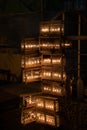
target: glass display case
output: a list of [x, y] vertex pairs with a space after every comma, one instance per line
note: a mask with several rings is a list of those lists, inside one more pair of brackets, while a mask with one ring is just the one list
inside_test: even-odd
[[42, 57], [41, 61], [42, 65], [48, 65], [52, 66], [57, 65], [59, 67], [63, 65], [64, 67], [66, 65], [66, 61], [65, 56], [61, 56], [61, 54], [43, 54]]
[[36, 119], [36, 113], [35, 109], [31, 108], [27, 109], [26, 109], [22, 111], [21, 116], [21, 124], [25, 125], [35, 121]]
[[46, 111], [50, 112], [50, 111], [54, 113], [58, 112], [59, 110], [59, 103], [57, 98], [56, 97], [48, 96], [37, 96], [36, 99], [36, 109], [40, 109], [45, 111], [46, 113]]
[[38, 50], [39, 48], [39, 44], [37, 40], [38, 39], [32, 38], [24, 38], [21, 42], [21, 50], [25, 52], [27, 51]]
[[47, 67], [43, 67], [42, 70], [42, 74], [41, 78], [44, 79], [48, 80], [46, 79], [51, 80], [55, 80], [53, 81], [57, 80], [55, 81], [61, 81], [61, 82], [66, 80], [66, 72], [61, 69], [61, 68]]
[[41, 37], [39, 44], [40, 50], [41, 51], [46, 50], [50, 51], [48, 50], [59, 50], [61, 48], [61, 44], [60, 39], [55, 38], [55, 41], [54, 38], [50, 38], [49, 40], [49, 37], [43, 38], [45, 37]]
[[41, 60], [39, 52], [39, 43], [37, 39], [35, 38], [24, 38], [21, 42], [21, 52], [22, 56], [21, 61], [22, 75], [22, 80], [25, 84], [26, 83], [32, 82], [40, 80], [41, 74], [41, 66], [40, 68], [41, 64]]
[[27, 83], [31, 82], [38, 81], [41, 79], [41, 68], [35, 68], [31, 69], [32, 68], [28, 69], [23, 69], [23, 73], [22, 71], [23, 77], [22, 76], [23, 82]]
[[60, 106], [59, 97], [64, 98], [62, 97], [66, 96], [66, 81], [67, 77], [66, 66], [66, 57], [64, 49], [65, 49], [71, 46], [72, 45], [68, 42], [65, 42], [62, 36], [64, 35], [64, 24], [61, 20], [53, 21], [45, 21], [40, 23], [40, 31], [39, 38], [38, 42], [33, 39], [25, 39], [23, 40], [21, 45], [22, 55], [21, 68], [22, 66], [22, 81], [26, 83], [35, 82], [35, 81], [39, 81], [41, 82], [42, 92], [41, 90], [41, 95], [37, 95], [33, 96], [29, 95], [30, 96], [26, 96], [21, 100], [23, 100], [22, 104], [24, 109], [22, 109], [21, 122], [22, 124], [26, 124], [34, 121], [38, 123], [41, 123], [47, 125], [58, 127], [61, 125], [61, 121], [60, 116], [61, 110]]
[[46, 115], [46, 124], [48, 124], [53, 126], [58, 127], [61, 125], [60, 120], [60, 119], [59, 115], [54, 115], [56, 116], [50, 115]]
[[42, 83], [42, 91], [43, 93], [52, 95], [57, 96], [65, 96], [66, 94], [66, 92], [65, 85], [61, 83], [56, 82], [44, 81]]
[[32, 57], [28, 55], [24, 56], [23, 54], [21, 61], [21, 67], [23, 68], [36, 67], [41, 66], [41, 60], [40, 56], [36, 57], [38, 56], [32, 56]]
[[20, 104], [22, 108], [23, 109], [35, 106], [36, 104], [36, 95], [40, 93], [33, 93], [31, 94], [22, 94], [20, 95], [21, 103]]
[[62, 34], [63, 36], [64, 32], [64, 25], [62, 21], [60, 20], [57, 20], [53, 21], [47, 21], [41, 22], [40, 27], [40, 35], [53, 35], [51, 34], [57, 35], [55, 34], [59, 35]]
[[54, 126], [55, 127], [59, 127], [61, 125], [61, 121], [59, 115], [51, 115], [44, 113], [40, 112], [36, 112], [36, 121], [37, 123], [41, 123], [47, 125]]
[[45, 117], [44, 113], [38, 112], [36, 112], [36, 122], [43, 123], [45, 123]]

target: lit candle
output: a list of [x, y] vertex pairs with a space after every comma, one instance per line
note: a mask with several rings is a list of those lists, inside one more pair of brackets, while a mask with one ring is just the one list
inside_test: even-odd
[[21, 48], [24, 49], [24, 44], [21, 44]]
[[47, 27], [43, 28], [42, 27], [41, 32], [49, 32], [49, 28], [45, 28]]
[[55, 30], [52, 26], [50, 29], [51, 32], [54, 32]]
[[26, 50], [28, 47], [28, 45], [25, 45]]

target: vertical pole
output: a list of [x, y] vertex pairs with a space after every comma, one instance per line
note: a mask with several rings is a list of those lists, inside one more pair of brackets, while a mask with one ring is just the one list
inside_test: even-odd
[[63, 12], [62, 16], [62, 20], [64, 23], [65, 16]]
[[[82, 79], [81, 80], [80, 67], [80, 39], [78, 39], [78, 74], [77, 87], [77, 96], [79, 100], [83, 98], [84, 89], [84, 85]], [[80, 30], [81, 32], [80, 28], [81, 22], [81, 17], [82, 16], [78, 15], [78, 38], [80, 35]]]
[[[63, 72], [64, 74], [63, 69], [63, 64], [64, 66], [63, 59], [63, 52], [62, 54], [62, 81], [63, 79]], [[64, 24], [65, 16], [64, 12], [63, 14], [62, 12], [62, 24]], [[62, 48], [62, 44], [60, 42], [60, 44]], [[62, 25], [61, 24], [61, 26], [62, 26]], [[60, 40], [61, 42], [61, 39]]]
[[[80, 39], [78, 39], [78, 78], [80, 78]], [[78, 15], [78, 36], [80, 36], [80, 27], [81, 21], [81, 17], [82, 16]]]

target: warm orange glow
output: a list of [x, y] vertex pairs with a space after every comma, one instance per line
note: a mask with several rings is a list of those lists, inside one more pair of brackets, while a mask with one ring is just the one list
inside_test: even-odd
[[42, 29], [41, 27], [41, 32], [45, 33], [43, 32], [49, 32], [49, 28], [45, 27], [43, 27]]
[[62, 47], [66, 47], [64, 48], [68, 47], [71, 47], [73, 45], [69, 42], [64, 42], [66, 43], [62, 43]]
[[45, 93], [51, 94], [54, 95], [62, 96], [66, 95], [65, 87], [60, 86], [56, 85], [58, 86], [54, 85], [49, 85], [51, 84], [47, 85], [49, 86], [43, 85], [42, 91]]
[[41, 44], [40, 45], [39, 47], [43, 49], [60, 49], [60, 45], [58, 41], [54, 42], [56, 43], [45, 42]]
[[[21, 43], [21, 49], [23, 50], [25, 47], [25, 50], [32, 49], [37, 49], [41, 48], [45, 49], [45, 48], [49, 49], [56, 48], [54, 49], [59, 49], [60, 47], [60, 45], [57, 40], [55, 43], [45, 42], [39, 45], [39, 43], [37, 44], [38, 43], [34, 44], [33, 43], [31, 44], [32, 43], [29, 44], [28, 42], [24, 43]], [[62, 46], [65, 47], [70, 47], [71, 45], [71, 43], [69, 42], [65, 42], [67, 43], [62, 43]]]
[[28, 96], [30, 97], [26, 97], [24, 100], [24, 104], [26, 108], [27, 107], [34, 106], [36, 102], [33, 98], [34, 97]]
[[45, 71], [43, 72], [42, 73], [42, 78], [48, 78], [54, 80], [66, 80], [66, 75], [67, 74], [63, 73], [63, 77], [62, 78], [62, 73], [58, 72], [55, 72], [51, 71], [53, 72], [49, 71]]
[[57, 59], [59, 58], [53, 58], [52, 61], [53, 64], [61, 64], [61, 58]]
[[55, 120], [54, 116], [46, 115], [46, 122], [47, 124], [55, 126]]
[[55, 43], [54, 48], [55, 49], [60, 49], [60, 44]]
[[22, 56], [21, 64], [22, 70], [22, 78], [23, 82], [27, 83], [37, 81], [41, 81], [42, 92], [37, 95], [33, 96], [30, 93], [29, 97], [26, 93], [27, 97], [23, 98], [22, 104], [23, 102], [21, 109], [22, 107], [21, 122], [23, 124], [27, 124], [33, 122], [33, 121], [45, 124], [48, 124], [52, 126], [56, 126], [59, 127], [60, 125], [61, 105], [62, 101], [60, 101], [66, 94], [65, 81], [66, 83], [66, 71], [65, 73], [66, 65], [66, 60], [65, 55], [63, 52], [64, 49], [69, 49], [67, 48], [71, 46], [71, 43], [67, 42], [65, 43], [63, 38], [64, 32], [64, 23], [61, 22], [63, 21], [52, 21], [54, 20], [47, 22], [42, 22], [40, 25], [40, 37], [38, 41], [34, 41], [34, 39], [27, 39], [23, 40], [21, 44]]
[[48, 21], [50, 22], [45, 22], [41, 23], [40, 29], [40, 33], [50, 33], [48, 34], [52, 33], [56, 33], [60, 34], [61, 32], [64, 33], [64, 25], [57, 21]]
[[42, 63], [45, 64], [56, 64], [61, 65], [62, 60], [60, 59], [62, 58], [56, 58], [58, 57], [54, 58], [52, 57], [50, 58], [43, 58], [43, 59]]
[[28, 43], [28, 41], [25, 42], [27, 43], [21, 43], [21, 49], [26, 49], [24, 50], [33, 49], [39, 49], [39, 44], [35, 43]]
[[55, 95], [64, 96], [65, 94], [65, 90], [64, 92], [65, 88], [61, 86], [59, 87], [55, 87], [55, 85], [52, 89], [52, 93]]
[[[48, 97], [43, 98], [45, 97], [40, 97], [42, 98], [37, 98], [36, 103], [36, 108], [42, 108], [43, 110], [48, 109], [46, 110], [57, 111], [59, 110], [59, 106], [58, 101], [54, 101], [57, 100], [53, 98], [51, 99]], [[47, 99], [46, 100], [46, 98], [47, 98]], [[49, 99], [48, 100], [48, 98], [49, 98]], [[55, 108], [55, 109], [54, 110], [54, 108]]]
[[23, 124], [27, 124], [32, 122], [35, 121], [36, 117], [36, 115], [34, 111], [32, 110], [28, 110], [30, 111], [24, 111], [22, 115], [21, 122]]
[[27, 82], [37, 80], [41, 78], [41, 75], [39, 70], [35, 71], [24, 71], [23, 74], [23, 82]]
[[39, 57], [34, 57], [36, 58], [32, 57], [34, 58], [30, 58], [26, 56], [25, 58], [23, 57], [22, 56], [21, 66], [26, 68], [34, 66], [40, 65], [41, 61]]
[[47, 59], [43, 59], [43, 63], [49, 63], [47, 64], [51, 63], [51, 59], [49, 58], [45, 58]]
[[24, 45], [25, 44], [21, 43], [21, 49], [24, 49]]
[[37, 122], [41, 122], [45, 123], [45, 119], [44, 114], [40, 113], [37, 113], [37, 119], [36, 117], [37, 121], [36, 119]]
[[44, 106], [44, 104], [43, 99], [37, 99], [36, 102], [36, 106], [39, 107], [43, 108]]
[[45, 87], [43, 88], [45, 92], [51, 92], [51, 87], [47, 86], [43, 86]]
[[52, 27], [50, 27], [50, 32], [60, 32], [60, 27], [56, 28]]
[[51, 75], [51, 72], [47, 71], [49, 72], [43, 72], [42, 78], [43, 77], [49, 77], [50, 79]]
[[64, 33], [64, 26], [61, 22], [60, 24], [60, 20], [59, 22], [57, 21], [48, 21], [50, 22], [45, 22], [41, 23], [40, 30], [41, 35], [42, 34], [46, 33], [44, 34], [49, 34], [47, 33], [52, 34], [59, 34]]
[[54, 110], [54, 102], [52, 101], [45, 101], [45, 109], [52, 110]]

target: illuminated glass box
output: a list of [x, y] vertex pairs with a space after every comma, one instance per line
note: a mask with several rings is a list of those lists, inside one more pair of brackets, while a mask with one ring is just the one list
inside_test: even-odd
[[32, 122], [36, 122], [40, 123], [47, 124], [54, 126], [56, 126], [56, 127], [60, 125], [59, 116], [57, 112], [59, 112], [59, 106], [58, 99], [53, 97], [46, 96], [42, 96], [42, 93], [34, 93], [30, 94], [24, 94], [20, 95], [21, 99], [21, 124], [25, 125], [30, 123]]
[[23, 54], [21, 62], [21, 67], [24, 68], [36, 67], [41, 66], [41, 60], [40, 56], [32, 56], [28, 55], [24, 56]]
[[21, 104], [22, 109], [32, 107], [36, 105], [36, 95], [40, 93], [33, 93], [31, 94], [21, 94], [20, 96], [21, 102], [20, 106]]
[[57, 127], [59, 127], [61, 124], [61, 120], [59, 115], [53, 115], [41, 112], [36, 112], [36, 122], [39, 123], [52, 126]]
[[25, 125], [30, 123], [36, 121], [36, 96], [40, 94], [39, 92], [37, 93], [25, 94], [21, 94], [20, 97], [20, 101], [21, 115], [21, 124], [24, 124]]
[[61, 67], [66, 65], [66, 60], [64, 56], [61, 56], [61, 52], [60, 54], [56, 53], [58, 54], [46, 54], [42, 55], [42, 57], [41, 64], [44, 65], [51, 65], [49, 66], [57, 65], [54, 67], [58, 68], [56, 67]]
[[42, 70], [42, 74], [41, 78], [44, 79], [48, 80], [47, 79], [49, 80], [60, 81], [65, 81], [66, 79], [66, 74], [64, 70], [62, 69], [64, 68], [58, 67], [60, 68], [50, 67], [43, 67]]
[[66, 90], [64, 85], [57, 82], [45, 81], [47, 80], [44, 81], [43, 79], [42, 86], [42, 91], [43, 93], [57, 96], [65, 96], [66, 94]]
[[68, 42], [64, 42], [64, 39], [61, 39], [64, 34], [64, 24], [61, 19], [59, 22], [58, 20], [52, 21], [41, 22], [40, 27], [40, 32], [39, 41], [35, 40], [37, 39], [31, 38], [23, 39], [21, 44], [22, 56], [21, 66], [22, 68], [22, 81], [26, 83], [28, 83], [36, 81], [41, 81], [42, 83], [42, 92], [35, 95], [27, 95], [23, 96], [22, 101], [21, 123], [24, 124], [28, 124], [34, 121], [36, 122], [53, 126], [58, 127], [60, 126], [61, 122], [60, 116], [63, 104], [62, 100], [60, 101], [59, 97], [64, 98], [62, 97], [66, 95], [66, 91], [65, 86], [67, 76], [66, 73], [65, 69], [66, 65], [66, 61], [65, 52], [63, 55], [63, 50], [66, 48], [71, 46], [72, 45]]
[[37, 39], [35, 38], [24, 38], [21, 43], [21, 50], [22, 54], [21, 52], [22, 56], [21, 62], [22, 74], [22, 81], [26, 83], [37, 81], [39, 81], [41, 78], [41, 61], [39, 49], [39, 43]]
[[43, 111], [48, 112], [49, 111], [50, 113], [50, 111], [54, 113], [59, 111], [59, 103], [57, 98], [56, 97], [46, 96], [37, 96], [36, 99], [36, 109], [38, 110], [39, 109]]
[[52, 51], [57, 52], [55, 51], [60, 52], [61, 51], [61, 47], [64, 48], [68, 48], [72, 46], [71, 42], [67, 41], [65, 42], [62, 40], [61, 42], [60, 38], [56, 37], [58, 38], [54, 37], [55, 38], [51, 37], [41, 37], [39, 41], [39, 48], [42, 53], [45, 51]]
[[59, 127], [61, 124], [59, 115], [54, 115], [56, 116], [50, 115], [46, 115], [46, 124], [53, 125], [51, 126]]
[[27, 83], [30, 82], [39, 81], [41, 78], [41, 68], [32, 68], [34, 69], [31, 68], [29, 69], [23, 69], [22, 75], [23, 74], [22, 76], [23, 82]]
[[60, 50], [61, 46], [60, 41], [57, 37], [56, 39], [47, 37], [45, 38], [41, 38], [40, 41], [39, 45], [40, 49], [40, 51], [45, 50], [49, 50], [47, 51], [52, 50]]
[[49, 21], [41, 22], [40, 27], [40, 35], [51, 35], [53, 34], [58, 35], [62, 35], [60, 34], [64, 35], [64, 25], [62, 21], [57, 21], [59, 20], [55, 21], [57, 20], [53, 21]]
[[22, 40], [21, 43], [21, 50], [25, 52], [35, 50], [33, 51], [38, 50], [39, 50], [39, 41], [38, 43], [37, 39], [33, 38], [26, 38]]
[[44, 113], [38, 112], [36, 112], [36, 122], [41, 123], [45, 123], [45, 117]]
[[25, 125], [35, 121], [36, 119], [36, 113], [35, 108], [28, 108], [30, 109], [26, 109], [22, 111], [21, 116], [21, 124]]

